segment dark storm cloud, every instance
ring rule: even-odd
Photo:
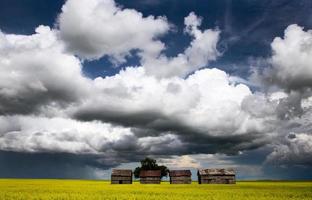
[[[24,115],[36,113],[40,113],[44,107],[53,106],[59,106],[61,110],[62,108],[66,108],[69,104],[77,101],[77,96],[74,94],[68,92],[61,89],[58,91],[52,91],[50,90],[46,92],[39,92],[28,90],[26,90],[13,97],[12,96],[8,97],[0,92],[0,115],[5,115],[24,114]]]
[[[301,106],[302,97],[303,95],[299,92],[291,92],[288,97],[282,100],[281,101],[278,106],[276,111],[278,116],[282,119],[286,120],[296,116],[300,116],[302,115],[304,111],[302,107]]]
[[[60,153],[56,154],[50,153],[22,153],[14,152],[0,151],[0,177],[7,178],[76,178],[84,178],[88,179],[99,178],[94,172],[94,168],[108,169],[117,165],[109,162],[105,163],[100,163],[96,161],[98,157],[91,155],[79,155]]]
[[[76,112],[73,117],[84,121],[91,121],[96,119],[101,120],[104,122],[110,122],[127,126],[132,127],[135,125],[138,126],[143,126],[147,128],[152,128],[156,126],[157,128],[157,124],[161,124],[168,123],[166,117],[162,115],[162,113],[155,111],[148,111],[148,110],[136,113],[120,112],[119,112],[115,110],[108,110],[110,109],[104,111],[97,108],[95,108],[95,110],[87,108],[87,109]],[[163,128],[164,131],[165,129],[166,125],[162,126],[160,125],[159,128]]]
[[[118,124],[126,127],[130,127],[138,137],[153,136],[158,135],[163,132],[168,132],[179,133],[179,135],[190,135],[194,134],[199,135],[205,135],[205,132],[199,130],[195,128],[194,129],[171,117],[166,116],[159,111],[148,111],[148,110],[137,113],[123,112],[119,112],[115,110],[106,110],[104,111],[97,108],[97,110],[90,109],[82,110],[78,110],[78,112],[74,113],[74,118],[85,121],[100,120],[104,122]]]
[[[272,165],[266,165],[263,170],[266,174],[266,179],[271,180],[311,180],[312,174],[312,169],[311,167],[303,166],[294,166],[288,167],[282,166],[284,167]]]
[[[176,155],[206,153],[215,153],[236,154],[240,151],[254,149],[262,146],[269,142],[267,138],[266,140],[264,133],[255,131],[237,136],[238,135],[232,136],[227,135],[225,136],[213,136],[209,135],[209,131],[201,130],[187,126],[177,120],[163,116],[159,113],[143,112],[139,114],[128,113],[124,113],[120,115],[116,112],[103,112],[95,113],[90,110],[90,113],[77,113],[76,117],[80,120],[90,121],[96,119],[105,122],[114,123],[131,128],[136,137],[140,138],[149,137],[156,137],[167,132],[176,135],[182,144],[183,148],[174,149],[174,152],[169,151],[168,146],[166,149],[158,148],[164,150],[159,152],[150,152],[151,153],[163,155]],[[135,152],[138,147],[139,146],[131,145],[131,140],[125,140],[126,142],[130,142],[130,144],[124,144],[124,148],[129,146],[136,147],[130,150]],[[149,151],[145,150],[148,154]]]

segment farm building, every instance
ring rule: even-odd
[[[159,170],[141,170],[140,173],[139,178],[140,176],[140,183],[143,184],[160,184],[161,180],[161,171]]]
[[[235,171],[232,169],[200,169],[202,170],[198,170],[198,183],[201,184],[235,184],[236,182],[235,175]]]
[[[192,175],[190,170],[170,170],[169,172],[170,180],[170,184],[191,184],[192,180],[191,179],[191,175]]]
[[[111,184],[132,184],[132,170],[120,169],[114,169],[112,170],[111,179]]]

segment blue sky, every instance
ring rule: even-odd
[[[194,173],[197,168],[214,167],[232,167],[237,169],[239,179],[311,179],[312,141],[310,118],[312,114],[312,32],[312,2],[308,0],[192,0],[93,0],[89,3],[59,0],[1,0],[0,6],[0,102],[0,139],[0,177],[71,178],[106,178],[113,167],[125,167],[134,168],[144,156],[151,156],[170,167],[191,168]]]

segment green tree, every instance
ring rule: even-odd
[[[145,159],[140,161],[141,163],[141,167],[139,167],[135,168],[134,173],[135,178],[139,178],[140,171],[143,170],[161,170],[161,178],[166,177],[168,174],[169,170],[166,166],[162,165],[159,166],[156,161],[157,160],[147,157]]]

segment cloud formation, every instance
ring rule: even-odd
[[[1,137],[0,142],[0,150],[27,152],[47,152],[81,154],[97,154],[113,149],[114,149],[113,145],[122,142],[123,138],[127,138],[133,136],[129,128],[116,127],[109,124],[105,124],[98,122],[80,122],[75,120],[62,118],[51,118],[27,116],[1,116],[0,119],[1,124],[3,125],[0,130]]]
[[[284,142],[285,143],[276,145],[273,152],[268,156],[266,162],[268,163],[287,166],[288,165],[300,165],[304,166],[312,164],[311,160],[312,150],[312,135],[310,134],[302,133],[296,134],[292,133],[294,134],[289,134],[287,138],[285,138]]]
[[[312,35],[311,30],[304,31],[303,27],[293,24],[286,28],[283,38],[278,37],[271,43],[273,56],[268,61],[270,67],[266,68],[260,76],[270,90],[280,90],[280,97],[276,109],[276,113],[279,121],[276,125],[276,131],[279,136],[273,143],[274,151],[266,158],[266,163],[274,164],[280,166],[311,166],[311,158],[312,152],[311,143],[311,125],[310,120],[312,112],[311,107],[311,101],[312,77],[311,70],[312,62],[311,58],[312,54]]]
[[[114,62],[124,62],[126,58],[124,57],[131,55],[131,50],[138,50],[143,51],[149,54],[157,54],[164,49],[164,44],[158,40],[158,37],[168,32],[170,27],[170,26],[165,17],[155,17],[153,16],[143,17],[143,14],[133,9],[124,9],[119,6],[112,0],[84,0],[78,1],[72,0],[68,0],[62,8],[62,12],[59,17],[58,22],[61,37],[67,46],[69,50],[76,54],[80,57],[86,59],[97,59],[106,55],[111,57]]]
[[[78,118],[87,120],[96,119],[109,122],[113,122],[131,126],[143,126],[160,130],[177,131],[174,126],[181,126],[188,127],[196,132],[201,132],[214,136],[242,134],[249,124],[248,120],[245,115],[241,110],[240,105],[243,99],[252,93],[248,87],[242,84],[230,83],[230,77],[222,71],[215,69],[208,69],[197,71],[186,79],[179,78],[163,79],[160,80],[151,76],[147,76],[143,68],[128,68],[115,76],[104,78],[98,78],[94,80],[95,86],[98,90],[97,94],[80,106],[74,115]],[[240,127],[245,122],[246,127]]]
[[[199,28],[203,20],[192,12],[184,19],[185,29],[185,33],[189,34],[192,38],[190,45],[186,48],[184,52],[179,54],[175,57],[168,57],[162,53],[156,57],[153,54],[152,56],[143,52],[141,55],[142,57],[142,64],[146,70],[147,74],[162,78],[162,77],[167,78],[171,77],[176,76],[184,77],[195,71],[199,69],[207,66],[209,62],[215,60],[220,54],[217,49],[217,44],[219,40],[220,30],[209,29],[202,31]]]
[[[191,12],[184,20],[186,34],[191,35],[191,43],[183,52],[174,57],[168,57],[163,51],[166,45],[158,38],[170,30],[170,24],[164,17],[144,16],[134,9],[123,9],[112,0],[104,0],[80,1],[68,0],[63,7],[58,19],[58,26],[53,29],[40,25],[32,35],[20,35],[0,33],[0,151],[52,154],[69,154],[88,158],[78,165],[105,168],[136,161],[148,155],[162,156],[169,164],[182,163],[189,166],[199,166],[192,157],[184,156],[193,154],[240,155],[247,151],[262,148],[273,151],[269,152],[265,163],[289,164],[311,166],[311,129],[309,120],[312,104],[310,78],[310,72],[312,41],[311,31],[305,31],[297,25],[291,25],[286,29],[284,39],[276,38],[272,43],[273,56],[269,59],[270,66],[261,74],[261,80],[265,80],[273,90],[253,91],[242,78],[233,77],[220,69],[206,67],[220,55],[217,49],[220,33],[218,29],[199,30],[203,19]],[[83,59],[98,59],[105,56],[113,60],[116,64],[124,62],[136,49],[140,60],[140,66],[129,66],[112,76],[91,79],[82,74]],[[238,166],[233,161],[225,164]],[[254,168],[259,174],[262,169]]]
[[[272,69],[266,72],[271,82],[277,84],[283,88],[290,90],[300,90],[306,87],[312,88],[312,30],[304,31],[303,28],[295,24],[288,27],[285,31],[284,38],[279,37],[275,38],[271,45],[272,46],[273,54],[271,62],[273,67]]]
[[[27,36],[23,35],[5,34],[1,33],[0,48],[0,114],[4,115],[11,114],[30,114],[39,111],[42,107],[46,107],[50,106],[54,108],[64,106],[69,103],[74,103],[87,93],[90,80],[83,76],[81,70],[82,66],[80,61],[74,56],[63,52],[63,43],[59,41],[56,35],[56,31],[44,26],[39,26],[36,30],[35,34]]]

